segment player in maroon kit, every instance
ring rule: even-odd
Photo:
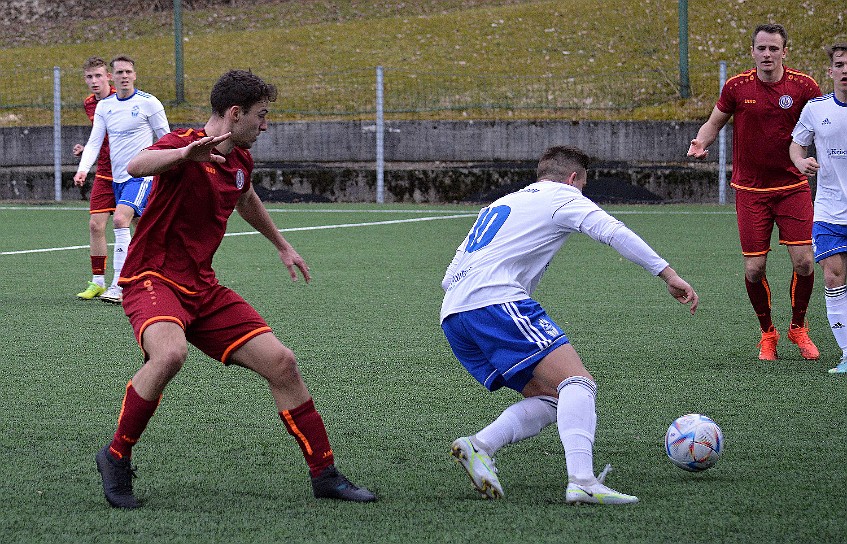
[[[85,290],[77,294],[79,299],[90,300],[105,292],[105,271],[107,255],[107,243],[105,233],[106,226],[110,214],[114,212],[116,207],[112,182],[112,176],[108,141],[106,137],[97,159],[96,172],[89,197],[90,213],[89,229],[90,233],[90,252],[92,279]],[[112,77],[107,64],[102,58],[94,56],[87,59],[83,65],[84,78],[87,85],[92,92],[84,101],[84,109],[89,119],[93,124],[94,114],[98,101],[114,93],[116,89],[108,83]],[[79,156],[83,153],[84,144],[74,144],[73,155]],[[81,187],[84,182],[74,183]]]
[[[157,407],[166,386],[180,370],[187,355],[187,341],[218,361],[251,369],[267,380],[285,429],[297,440],[309,468],[315,497],[364,502],[376,501],[376,495],[349,482],[337,469],[323,421],[302,378],[293,352],[279,341],[257,311],[233,291],[219,284],[210,263],[225,233],[228,218],[234,209],[252,226],[272,242],[295,282],[300,272],[307,283],[311,278],[305,261],[281,235],[250,183],[253,160],[248,150],[267,126],[268,102],[276,100],[276,88],[247,71],[229,71],[220,78],[211,92],[212,115],[202,130],[182,129],[169,133],[131,160],[127,169],[133,177],[156,176],[148,204],[139,222],[122,271],[123,305],[146,361],[128,383],[114,438],[95,456],[107,500],[114,507],[133,508],[140,506],[132,491],[131,451]]]
[[[819,351],[808,335],[808,325],[805,318],[814,282],[814,263],[811,242],[813,211],[811,192],[806,176],[797,170],[788,155],[792,131],[806,102],[821,95],[818,84],[810,76],[782,65],[787,53],[787,33],[780,24],[764,24],[757,27],[753,33],[751,53],[757,67],[727,79],[715,109],[691,142],[687,155],[705,159],[708,146],[715,140],[721,128],[734,116],[732,187],[736,189],[737,220],[745,266],[745,281],[748,295],[759,320],[761,331],[759,360],[776,360],[779,334],[773,324],[771,314],[771,291],[766,276],[766,261],[774,223],[779,227],[779,243],[786,246],[793,265],[793,274],[790,287],[792,316],[788,332],[788,339],[797,345],[803,358],[813,360],[819,358]]]

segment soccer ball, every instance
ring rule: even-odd
[[[703,471],[715,465],[721,456],[724,446],[723,434],[719,426],[709,417],[699,414],[687,414],[676,419],[667,430],[665,437],[665,450],[671,462],[679,468],[693,472]]]

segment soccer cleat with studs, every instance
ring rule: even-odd
[[[95,458],[98,470],[101,474],[105,498],[110,505],[116,508],[133,509],[140,507],[140,504],[133,493],[133,484],[132,480],[136,477],[135,470],[128,459],[115,459],[110,453],[108,444],[97,453]]]
[[[833,374],[838,374],[847,373],[847,355],[844,355],[837,366],[828,370],[828,373]]]
[[[637,503],[639,499],[637,497],[619,492],[604,485],[599,478],[589,482],[582,483],[570,480],[566,489],[566,502],[570,504],[599,504],[608,505],[631,504]]]
[[[106,291],[106,288],[97,284],[97,283],[89,281],[87,288],[83,291],[77,294],[76,297],[83,300],[90,300],[98,297]]]
[[[104,302],[121,305],[123,298],[122,291],[122,287],[115,285],[111,285],[105,292],[98,297]]]
[[[777,350],[777,345],[780,335],[776,329],[767,332],[763,331],[758,346],[760,349],[758,356],[759,360],[768,361],[775,361],[778,359]]]
[[[456,462],[466,471],[475,489],[486,498],[496,499],[504,497],[503,489],[497,476],[497,470],[493,459],[486,453],[476,448],[469,437],[460,437],[453,442],[451,448],[451,454]]]
[[[316,498],[328,498],[356,502],[372,502],[377,500],[376,495],[367,489],[362,487],[357,486],[351,482],[342,474],[337,469],[333,464],[323,470],[318,476],[312,478],[313,493]]]
[[[791,323],[788,333],[788,339],[793,343],[798,346],[802,357],[807,360],[817,360],[820,355],[819,351],[808,335],[809,329],[808,325],[801,327]]]

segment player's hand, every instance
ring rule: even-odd
[[[205,136],[183,148],[184,152],[183,159],[198,162],[211,162],[224,163],[226,158],[213,152],[214,147],[219,143],[226,140],[231,136],[231,131],[222,135],[216,136]]]
[[[695,159],[703,159],[707,157],[709,152],[706,148],[704,148],[701,142],[695,138],[691,140],[690,146],[686,156],[697,158]]]
[[[288,270],[292,281],[297,281],[298,279],[297,270],[299,270],[307,284],[311,279],[309,272],[309,268],[301,256],[290,246],[289,246],[284,249],[279,251],[280,258],[281,260]]]
[[[87,173],[85,172],[77,172],[74,176],[73,181],[74,179],[74,185],[78,187],[79,187],[83,186],[85,182],[87,177]]]
[[[84,145],[78,143],[73,146],[72,151],[73,155],[79,157],[82,153],[84,149]]]
[[[820,167],[818,162],[816,161],[815,157],[809,157],[798,160],[795,165],[802,174],[813,176],[816,174]]]
[[[679,276],[674,276],[668,281],[667,286],[669,293],[682,304],[688,304],[690,307],[690,313],[694,315],[699,304],[699,296],[689,284]]]

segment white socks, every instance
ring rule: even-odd
[[[593,468],[593,448],[596,426],[596,413],[595,409],[596,385],[591,379],[580,376],[573,376],[560,383],[558,387],[559,397],[557,413],[557,421],[560,437],[565,450],[567,469],[569,478],[582,482],[591,481],[595,478]]]
[[[847,284],[839,287],[825,289],[825,299],[828,319],[831,327],[832,332],[839,346],[842,350],[843,354],[847,354]]]
[[[115,237],[115,241],[113,257],[114,269],[114,275],[111,286],[116,286],[122,270],[125,261],[126,255],[131,238],[130,229],[128,228],[114,228]]]
[[[498,450],[504,446],[535,436],[553,422],[557,422],[560,438],[564,447],[569,478],[583,482],[590,482],[595,478],[593,467],[593,448],[596,426],[595,400],[596,394],[596,385],[590,378],[575,376],[562,381],[558,386],[559,400],[548,396],[528,397],[506,408],[496,420],[471,437],[473,444],[493,457]]]
[[[546,427],[555,421],[557,417],[557,401],[554,397],[546,396],[525,398],[507,408],[503,412],[496,420],[472,437],[472,442],[491,456],[495,455],[496,451],[505,446],[537,435]]]

